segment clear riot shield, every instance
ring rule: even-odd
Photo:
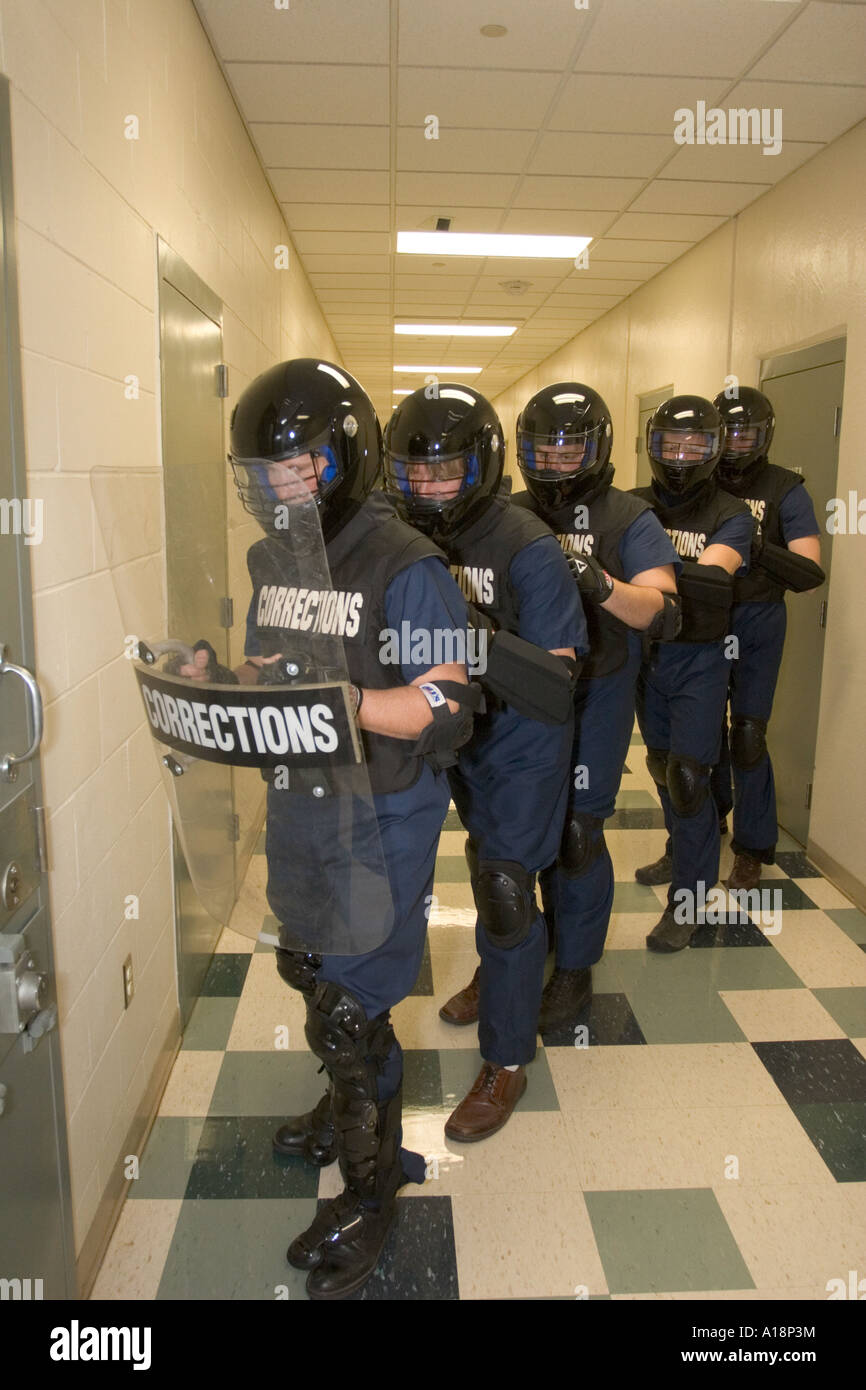
[[[393,929],[393,905],[370,784],[352,705],[342,637],[348,615],[342,611],[359,597],[332,590],[317,505],[300,478],[278,534],[254,540],[247,553],[247,590],[234,598],[239,622],[248,614],[244,655],[258,666],[258,674],[236,663],[244,679],[218,661],[213,645],[206,653],[207,633],[166,631],[166,614],[173,605],[162,600],[163,560],[157,473],[96,468],[91,475],[96,510],[125,630],[131,678],[136,680],[190,877],[204,908],[219,921],[276,946],[322,954],[364,954],[378,947]],[[230,769],[253,768],[266,783],[266,903],[242,900],[236,904],[234,853],[227,831],[233,813]],[[196,576],[206,595],[219,595],[221,587],[204,563],[205,550],[192,512],[185,538],[184,574]]]

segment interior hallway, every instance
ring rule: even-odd
[[[529,1072],[529,1087],[506,1128],[482,1144],[460,1146],[444,1140],[443,1124],[480,1066],[475,1027],[451,1028],[437,1018],[438,1005],[469,980],[475,965],[472,902],[459,823],[451,810],[441,840],[427,953],[414,991],[392,1014],[405,1054],[404,1143],[430,1159],[425,1187],[407,1187],[379,1270],[355,1299],[668,1298],[827,1300],[828,1281],[866,1270],[866,916],[815,870],[785,832],[764,883],[782,893],[781,931],[767,936],[750,924],[700,930],[692,948],[670,957],[647,953],[643,939],[659,914],[665,890],[636,885],[633,868],[658,856],[664,843],[662,816],[636,731],[614,816],[606,828],[618,882],[607,952],[594,971],[595,999],[581,1018],[588,1026],[588,1047],[576,1046],[572,1032],[546,1035]],[[323,1083],[303,1038],[303,1000],[279,979],[269,949],[226,929],[179,1053],[142,1161],[91,1296],[98,1299],[305,1299],[305,1276],[285,1263],[286,1245],[312,1218],[317,1200],[339,1192],[339,1170],[272,1156],[270,1136],[288,1110],[307,1110],[320,1096]],[[266,915],[263,837],[252,860],[241,910]],[[277,1029],[288,1026],[289,1054],[275,1047]],[[721,878],[730,870],[728,839],[722,841]]]

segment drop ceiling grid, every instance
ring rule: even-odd
[[[349,369],[379,385],[383,362],[474,362],[485,370],[473,380],[498,392],[764,192],[866,114],[866,69],[866,7],[834,3],[773,4],[762,0],[665,0],[664,18],[643,0],[593,0],[588,10],[571,12],[557,0],[497,0],[488,18],[509,26],[505,39],[482,39],[477,7],[451,0],[364,0],[291,0],[291,10],[279,12],[215,0],[194,0],[295,242],[297,251]],[[452,216],[454,230],[539,231],[592,235],[589,271],[549,263],[462,259],[437,271],[426,257],[396,257],[396,230],[433,226],[436,214]],[[782,106],[786,118],[783,154],[767,158],[757,148],[674,146],[673,110],[699,100],[711,105]],[[444,320],[446,315],[518,324],[512,339],[398,338],[389,331],[394,320]],[[434,113],[440,121],[439,141],[424,140],[424,119]],[[526,295],[505,294],[503,281],[531,280]],[[392,402],[376,391],[376,406],[387,413]]]

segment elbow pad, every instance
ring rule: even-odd
[[[661,610],[655,614],[651,623],[645,631],[645,637],[650,641],[674,641],[682,629],[682,607],[679,595],[662,592],[663,606]]]
[[[478,685],[449,681],[425,683],[419,687],[430,705],[433,717],[432,722],[426,726],[411,747],[412,754],[426,759],[437,772],[457,763],[457,750],[471,740],[474,724],[474,713],[483,711],[485,706],[483,693]],[[452,713],[448,708],[448,698],[459,704],[458,713]]]
[[[678,591],[682,597],[712,608],[730,609],[733,593],[733,578],[723,567],[716,565],[702,565],[692,561],[684,561],[678,583]]]

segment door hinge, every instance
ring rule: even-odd
[[[223,596],[220,601],[220,625],[225,628],[231,628],[234,622],[233,611],[233,598],[230,596]]]
[[[834,409],[834,418],[833,431],[834,437],[838,437],[840,433],[842,407],[838,405]]]
[[[239,842],[240,838],[240,819],[238,813],[232,813],[229,818],[229,837],[231,842]]]
[[[37,866],[40,872],[47,872],[49,867],[48,860],[47,841],[44,806],[34,806],[33,811],[35,823],[37,851],[36,856]]]
[[[819,628],[826,628],[826,622],[828,602],[826,599],[820,601],[818,616],[818,624]]]
[[[811,804],[813,783],[809,782],[806,787],[805,808],[810,810]]]
[[[217,376],[217,395],[221,398],[228,397],[229,393],[228,374],[228,366],[224,363],[219,363],[216,368]]]

